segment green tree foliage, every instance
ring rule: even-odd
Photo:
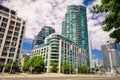
[[[28,71],[30,66],[30,60],[25,58],[24,61],[23,71]]]
[[[40,56],[35,56],[30,59],[25,59],[24,61],[24,65],[23,70],[25,71],[36,72],[40,72],[44,71],[44,61],[42,57]]]
[[[99,4],[93,6],[94,12],[94,13],[98,14],[98,13],[102,14],[100,13],[106,14],[105,20],[102,22],[103,27],[102,27],[104,31],[112,31],[109,36],[112,38],[115,38],[116,40],[116,42],[120,42],[120,0],[101,0],[101,5],[97,5]]]
[[[90,69],[85,65],[80,65],[78,68],[78,72],[81,73],[89,73],[90,71]]]
[[[70,64],[66,62],[63,62],[62,67],[63,73],[67,74],[70,73]]]
[[[55,72],[57,72],[57,68],[58,64],[53,62],[52,61],[51,67],[52,65],[51,72],[57,73]]]
[[[12,69],[14,72],[18,71],[19,67],[18,68],[18,64],[15,60],[13,63]]]
[[[13,61],[11,60],[6,64],[5,68],[5,72],[10,72],[10,67],[12,70],[12,72],[16,72],[18,69],[19,68],[17,62],[15,61],[11,62]],[[13,62],[13,66],[12,64]]]
[[[44,61],[42,57],[40,56],[36,56],[32,57],[31,61],[32,71],[36,72],[40,72],[44,71]]]

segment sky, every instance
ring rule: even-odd
[[[61,34],[61,25],[62,21],[65,16],[65,13],[67,9],[68,4],[69,5],[81,5],[86,6],[87,10],[87,15],[88,31],[89,39],[91,39],[92,46],[93,58],[96,59],[98,59],[97,58],[101,60],[102,59],[101,50],[101,45],[105,44],[109,39],[109,32],[105,32],[102,30],[101,23],[104,19],[105,15],[103,14],[93,14],[92,11],[93,11],[92,6],[96,4],[100,4],[100,0],[0,0],[0,4],[4,5],[16,11],[17,11],[18,14],[16,15],[27,21],[27,24],[25,33],[25,37],[24,39],[22,51],[24,52],[27,51],[31,51],[32,47],[32,41],[34,38],[44,25],[53,27],[56,31],[56,33]]]

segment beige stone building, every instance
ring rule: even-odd
[[[18,17],[17,16],[16,11],[10,9],[2,5],[0,5],[0,61],[2,65],[2,68],[0,70],[4,72],[5,68],[5,66],[10,60],[14,61],[16,61],[14,60],[19,61],[19,55],[21,52],[22,46],[24,35],[26,25],[26,21],[25,21],[22,19]]]

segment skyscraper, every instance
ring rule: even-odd
[[[88,36],[87,22],[86,11],[86,7],[82,6],[70,5],[69,7],[68,5],[67,11],[65,15],[65,18],[62,23],[62,35],[74,42],[78,44],[83,48],[86,50],[87,54],[87,65],[90,66],[89,55],[89,51]]]
[[[36,37],[35,38],[33,42],[33,47],[37,45],[43,44],[46,37],[53,33],[55,33],[55,29],[52,28],[47,26],[44,26],[40,31]]]
[[[19,55],[21,52],[22,45],[23,41],[24,35],[26,24],[26,22],[20,18],[16,16],[18,15],[16,13],[15,11],[8,8],[4,6],[0,5],[0,61],[2,66],[2,70],[1,68],[0,70],[4,72],[5,68],[5,65],[10,61],[18,61]]]
[[[120,68],[120,56],[116,48],[116,44],[114,43],[108,43],[104,45],[103,44],[101,48],[102,48],[103,61],[103,65],[106,71],[107,70],[111,70],[111,66],[113,68]]]

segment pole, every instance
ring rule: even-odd
[[[14,63],[13,59],[12,62],[9,73],[11,73],[13,65],[13,61]]]
[[[112,58],[111,54],[112,50],[110,47],[110,43],[108,48],[107,46],[108,50],[109,57],[110,63],[110,70],[111,76],[114,76],[114,72],[113,67]]]

